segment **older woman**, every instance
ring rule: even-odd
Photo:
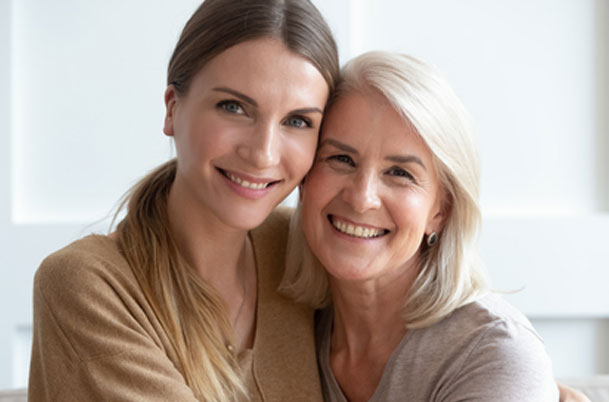
[[[316,159],[302,186],[301,202],[293,218],[288,249],[288,262],[282,288],[296,299],[327,308],[318,314],[317,329],[318,359],[326,401],[557,401],[559,395],[543,343],[527,319],[499,297],[490,293],[479,259],[476,241],[480,224],[478,155],[466,111],[443,78],[432,67],[407,56],[372,51],[353,60],[344,68],[344,74],[325,119]],[[311,250],[305,248],[303,233]]]

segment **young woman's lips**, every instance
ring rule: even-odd
[[[249,199],[258,199],[263,197],[271,191],[273,186],[281,181],[270,178],[259,177],[255,177],[235,172],[217,168],[218,172],[225,178],[228,185],[232,189],[238,194]]]
[[[362,239],[366,240],[375,239],[387,235],[390,231],[384,228],[354,222],[345,218],[340,217],[333,215],[328,215],[328,220],[334,229],[341,234],[348,236],[355,239]]]

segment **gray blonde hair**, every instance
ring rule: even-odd
[[[403,317],[408,328],[425,327],[437,322],[457,308],[488,292],[487,281],[480,261],[477,243],[481,222],[479,199],[479,159],[472,127],[468,113],[447,82],[432,66],[407,55],[376,51],[363,54],[347,63],[328,107],[343,96],[352,93],[366,94],[375,92],[382,94],[400,115],[414,128],[430,149],[446,201],[444,207],[447,215],[437,243],[432,247],[427,246],[424,238],[421,243],[420,270],[411,288],[405,296]],[[300,202],[291,220],[286,261],[286,272],[279,288],[284,294],[318,308],[328,305],[331,299],[327,273],[308,247],[301,225],[301,208]]]

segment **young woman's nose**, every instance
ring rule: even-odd
[[[258,169],[265,169],[276,165],[280,159],[280,133],[278,128],[262,122],[253,129],[248,138],[244,139],[242,144],[239,146],[238,151],[239,156]]]
[[[375,172],[360,172],[353,177],[353,181],[347,184],[346,188],[343,191],[343,199],[352,207],[355,212],[362,213],[371,209],[378,209],[381,205],[381,201],[378,192],[378,179],[374,173]]]

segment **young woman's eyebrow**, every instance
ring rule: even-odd
[[[257,102],[252,98],[236,90],[226,87],[216,87],[212,89],[215,91],[227,93],[232,95],[255,107],[258,106]],[[296,109],[290,112],[292,114],[303,114],[316,113],[323,114],[323,112],[320,108],[314,107],[304,108]]]
[[[212,89],[215,91],[227,93],[239,98],[245,102],[254,106],[258,106],[257,102],[252,98],[240,92],[230,88],[226,87],[216,87]]]
[[[414,163],[418,164],[426,170],[426,168],[421,159],[416,156],[412,155],[390,155],[392,156],[387,156],[385,159],[392,162],[401,164]]]
[[[301,114],[318,113],[323,115],[323,111],[319,108],[315,107],[311,107],[309,108],[302,108],[293,110],[289,113],[294,114]]]

